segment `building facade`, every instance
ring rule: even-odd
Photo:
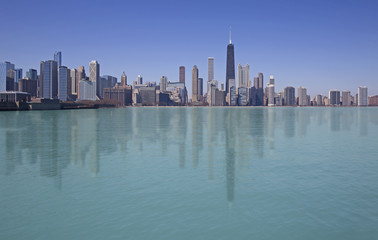
[[[340,91],[336,90],[332,90],[330,91],[329,92],[329,105],[332,106],[340,106]]]
[[[58,52],[55,52],[54,55],[54,61],[58,62],[57,63],[57,67],[63,66],[62,65],[62,54],[59,50]]]
[[[92,81],[91,81],[87,78],[85,78],[80,80],[79,91],[79,100],[86,100],[95,101],[96,99],[96,82]]]
[[[74,68],[73,67],[70,71],[71,85],[71,93],[69,94],[74,95],[78,96],[77,95],[77,89],[78,91],[77,86],[78,86],[77,81],[78,81],[77,76],[77,70]]]
[[[127,86],[127,77],[124,71],[123,74],[121,76],[121,86],[123,87]]]
[[[238,87],[248,88],[250,86],[248,86],[250,81],[249,70],[249,66],[247,63],[244,67],[240,64],[238,64],[238,71],[237,69],[238,75]]]
[[[71,88],[71,78],[70,76],[71,70],[64,66],[60,66],[59,68],[58,75],[58,98],[62,101],[67,101],[72,93]]]
[[[162,76],[160,79],[160,90],[161,92],[165,92],[167,88],[167,82],[168,84],[167,76]]]
[[[342,106],[351,106],[351,92],[349,91],[344,90],[346,91],[342,91]]]
[[[211,82],[210,81],[214,80],[214,59],[213,57],[209,57],[208,60],[208,78],[207,82]]]
[[[283,95],[284,101],[284,105],[288,106],[292,106],[296,105],[295,102],[295,88],[293,87],[289,86],[284,88],[284,97]]]
[[[230,93],[229,92],[230,86],[230,79],[234,79],[235,82],[235,70],[234,51],[234,45],[232,44],[231,37],[231,31],[230,33],[230,38],[229,43],[227,46],[227,51],[226,70],[226,94]]]
[[[15,66],[15,65],[9,62],[1,62],[0,65],[0,91],[14,90],[12,89],[7,89],[7,81],[9,86],[9,80],[10,82],[9,72],[10,70],[14,70]],[[14,82],[14,78],[13,78],[12,82],[13,84],[11,85],[14,85],[13,80]]]
[[[58,73],[57,62],[52,60],[48,60],[43,62],[43,67],[42,82],[43,87],[42,94],[43,98],[52,99],[57,99],[58,97]]]
[[[96,88],[96,96],[99,98],[101,98],[102,92],[101,94],[102,86],[101,88],[100,71],[100,65],[97,61],[93,60],[89,63],[89,81],[94,82],[95,82]]]
[[[184,83],[185,83],[185,68],[184,66],[180,66],[179,69],[179,82]]]
[[[79,66],[77,70],[77,75],[76,79],[77,87],[76,86],[77,97],[79,100],[80,96],[80,81],[84,79],[84,80],[86,79],[86,75],[84,66]]]
[[[298,105],[301,106],[307,106],[307,89],[303,87],[299,86],[301,87],[298,87]]]
[[[196,65],[194,65],[192,71],[192,102],[198,102],[199,100],[199,90],[198,92],[199,86],[199,71]]]
[[[364,86],[360,86],[358,89],[358,106],[367,106],[368,104],[368,88]]]

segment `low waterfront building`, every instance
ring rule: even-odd
[[[108,100],[112,102],[118,106],[128,106],[132,104],[132,88],[133,87],[125,85],[127,86],[115,88],[104,88],[103,91],[103,98],[104,100]]]
[[[30,94],[26,92],[10,91],[3,91],[5,92],[0,92],[0,102],[13,102],[11,103],[20,102],[27,102],[31,101],[31,96]]]

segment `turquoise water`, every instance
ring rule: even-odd
[[[144,108],[50,111],[0,112],[0,239],[368,239],[378,239],[378,108],[155,108]]]

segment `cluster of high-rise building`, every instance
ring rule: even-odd
[[[235,69],[234,45],[231,40],[231,31],[230,38],[227,48],[226,71],[225,84],[218,82],[214,77],[214,57],[208,57],[208,76],[206,84],[200,76],[198,67],[194,65],[192,69],[192,94],[190,99],[187,90],[185,76],[185,66],[179,66],[179,81],[175,82],[169,81],[167,76],[162,76],[159,83],[144,81],[142,76],[138,75],[136,80],[131,85],[127,85],[127,77],[124,71],[121,77],[121,82],[118,82],[116,77],[108,75],[100,76],[100,64],[94,60],[89,63],[89,75],[87,75],[84,66],[79,66],[71,69],[62,65],[62,53],[57,51],[54,55],[54,60],[41,61],[39,75],[36,69],[29,69],[24,78],[22,69],[16,68],[14,63],[6,62],[0,63],[0,93],[4,96],[15,92],[26,93],[33,99],[56,99],[62,101],[91,101],[104,100],[120,106],[132,105],[137,106],[164,106],[173,105],[182,106],[187,105],[234,106],[356,106],[378,105],[378,96],[368,97],[368,87],[359,87],[356,95],[352,96],[350,91],[330,90],[328,96],[317,95],[312,99],[307,93],[307,89],[301,86],[297,88],[297,95],[294,87],[290,86],[286,87],[280,92],[276,92],[274,76],[270,76],[268,82],[265,87],[263,73],[258,73],[252,82],[250,78],[250,67],[247,62],[244,66],[239,63]],[[0,101],[4,101],[9,98],[2,97]],[[206,92],[203,91],[206,85]]]

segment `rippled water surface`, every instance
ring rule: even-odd
[[[55,111],[0,112],[0,239],[378,239],[378,108],[152,108],[138,108]]]

